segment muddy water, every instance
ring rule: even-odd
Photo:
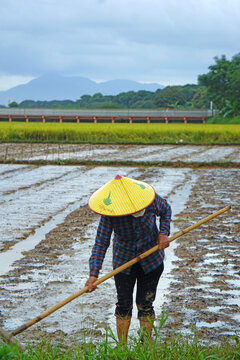
[[[71,159],[80,160],[93,160],[97,161],[104,160],[123,160],[146,161],[171,161],[200,162],[225,161],[240,162],[240,146],[202,146],[180,145],[151,145],[147,146],[141,145],[101,145],[79,144],[0,144],[0,160],[14,159],[19,160],[47,160],[51,161]]]
[[[166,252],[165,272],[161,279],[155,305],[158,318],[164,308],[170,315],[164,332],[190,332],[194,322],[202,339],[212,338],[215,342],[225,336],[229,336],[240,330],[239,303],[240,294],[239,217],[239,170],[220,169],[204,170],[152,168],[148,169],[134,168],[87,167],[75,166],[70,167],[5,165],[0,165],[0,214],[1,236],[0,244],[1,310],[0,316],[1,326],[11,331],[83,287],[88,276],[88,260],[96,231],[99,217],[88,210],[87,201],[89,194],[118,173],[150,182],[160,194],[168,199],[173,209],[172,233],[184,228],[230,203],[232,210],[174,242]],[[93,294],[85,294],[18,336],[22,343],[37,343],[42,336],[52,341],[60,341],[65,334],[64,341],[69,344],[79,340],[102,337],[107,326],[114,328],[115,320],[113,314],[116,299],[113,279],[103,283]],[[111,248],[105,258],[102,274],[111,271]],[[135,334],[138,329],[135,308],[130,332]]]

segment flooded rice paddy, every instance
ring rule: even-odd
[[[1,228],[0,249],[0,273],[1,285],[0,308],[0,326],[10,332],[83,287],[88,276],[88,262],[98,223],[99,217],[88,209],[87,202],[90,194],[100,186],[118,174],[140,179],[152,184],[157,192],[171,203],[173,212],[171,234],[181,230],[229,204],[232,206],[231,210],[173,242],[166,251],[165,270],[159,284],[155,306],[157,316],[159,320],[164,309],[170,315],[162,333],[190,333],[195,326],[202,339],[216,341],[240,332],[240,262],[239,247],[240,243],[239,206],[240,191],[239,182],[240,169],[145,168],[131,167],[112,168],[108,167],[8,165],[1,164],[0,169],[0,224]],[[87,339],[98,339],[104,336],[105,330],[109,325],[115,331],[115,319],[113,314],[116,300],[115,295],[114,281],[110,279],[99,286],[95,292],[83,295],[16,337],[23,343],[38,343],[43,336],[52,342],[59,341],[64,335],[64,341],[69,344]],[[124,158],[134,153],[134,148],[121,153],[121,145],[114,153],[109,146],[91,149],[93,158],[109,158],[109,154]],[[217,159],[220,155],[222,148],[207,149],[195,146],[195,156],[200,156],[201,149]],[[223,147],[226,151],[221,155],[238,161],[240,156],[236,154],[237,147]],[[111,271],[111,248],[109,248],[104,263],[101,276]],[[138,325],[136,307],[134,310],[130,332],[137,335]],[[183,155],[183,150],[168,146],[165,151],[173,154],[177,157]],[[139,147],[136,153],[141,160],[149,154],[144,147]],[[161,159],[167,156],[162,149]],[[45,146],[38,144],[39,149]],[[151,155],[154,157],[154,146]]]
[[[94,161],[108,160],[125,161],[129,160],[138,161],[167,161],[204,162],[223,161],[240,162],[240,150],[239,146],[211,146],[177,145],[151,145],[147,146],[141,145],[104,145],[82,144],[0,144],[0,160],[16,159],[17,160],[40,160],[53,161],[70,159],[74,159],[79,161],[96,160]]]

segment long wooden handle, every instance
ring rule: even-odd
[[[12,332],[13,336],[22,332],[29,327],[43,319],[65,305],[83,294],[88,291],[88,286],[85,286],[84,288],[78,291],[59,303],[52,307],[47,310],[35,318],[29,321],[23,325]],[[94,285],[98,285],[103,282],[124,270],[158,250],[158,244],[147,251],[138,256],[100,278],[94,282]],[[219,215],[230,209],[230,206],[227,206],[222,209],[205,218],[170,237],[169,240],[170,242],[176,239],[194,229],[214,218]]]

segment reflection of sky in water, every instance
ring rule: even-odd
[[[53,223],[55,217],[69,206],[68,213],[72,210],[73,203],[78,207],[87,204],[88,200],[90,194],[99,187],[99,181],[101,181],[100,185],[109,180],[119,172],[122,173],[133,174],[130,176],[138,176],[138,170],[133,170],[130,168],[104,168],[100,167],[87,169],[84,167],[61,167],[55,166],[33,167],[29,166],[26,170],[21,168],[12,176],[0,176],[0,212],[1,242],[14,240],[13,238],[21,240],[31,233],[35,228],[40,227],[53,218]]]
[[[91,160],[95,159],[97,160],[101,159],[102,156],[111,155],[111,159],[117,152],[118,154],[118,149],[88,149],[90,150],[85,150],[73,152],[74,151],[65,152],[61,153],[53,152],[46,155],[42,155],[30,157],[31,160],[37,160],[41,159],[50,160],[55,160],[62,159],[60,160],[72,159],[72,158],[76,159],[87,160]]]
[[[145,161],[176,161],[181,160],[186,162],[191,161],[207,162],[216,161],[231,161],[240,162],[240,151],[238,146],[195,146],[187,145],[183,146],[171,145],[127,146],[111,145],[111,147],[103,145],[100,147],[96,145],[88,146],[88,148],[84,145],[79,144],[76,148],[64,148],[63,144],[60,149],[56,148],[49,149],[49,152],[44,154],[31,156],[31,154],[26,155],[25,158],[31,160],[38,160],[42,159],[47,160],[57,160],[59,159],[64,160],[68,159],[87,160],[122,160]],[[22,155],[15,155],[21,159]]]

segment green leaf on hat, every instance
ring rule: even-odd
[[[110,198],[111,194],[111,192],[110,190],[108,197],[103,200],[104,204],[107,206],[111,205],[112,203]]]
[[[143,184],[142,184],[134,182],[135,184],[141,187],[142,190],[143,188],[143,190],[147,187]]]

